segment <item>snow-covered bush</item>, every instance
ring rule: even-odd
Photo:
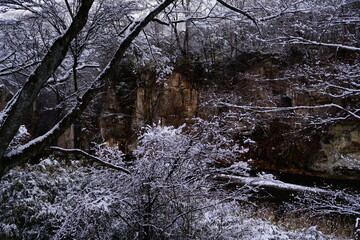
[[[106,143],[102,143],[100,144],[95,144],[92,149],[98,157],[107,162],[110,163],[121,165],[123,164],[123,161],[122,161],[125,155],[118,147],[110,146],[109,147]]]
[[[200,157],[202,161],[212,166],[219,165],[223,167],[227,167],[231,166],[236,163],[240,156],[248,151],[248,149],[240,146],[233,140],[234,134],[234,129],[228,124],[233,124],[226,121],[224,121],[219,117],[214,117],[211,121],[207,121],[199,118],[195,119],[197,123],[192,126],[191,130],[194,140],[192,152]],[[239,167],[238,171],[245,173],[248,167],[246,163],[243,162],[241,170]]]
[[[328,236],[319,231],[314,227],[306,228],[298,230],[290,230],[285,227],[270,221],[259,218],[253,217],[254,212],[248,210],[249,206],[247,205],[239,205],[239,203],[235,201],[228,201],[215,204],[216,207],[207,209],[203,217],[196,223],[198,229],[201,229],[201,235],[198,239],[212,239],[235,240],[250,240],[248,239],[265,240],[275,239],[282,240],[328,240],[333,239],[333,236]]]
[[[214,207],[213,200],[209,202],[209,183],[207,179],[205,152],[209,147],[201,143],[197,137],[184,132],[185,125],[179,128],[154,126],[145,129],[139,140],[138,147],[134,152],[136,159],[130,170],[131,174],[127,175],[115,170],[91,165],[85,162],[75,161],[59,162],[53,159],[46,159],[37,165],[28,165],[21,169],[12,170],[0,183],[1,194],[0,203],[0,235],[5,239],[47,239],[51,237],[55,239],[79,239],[90,238],[95,235],[102,239],[120,238],[159,238],[189,238],[202,229],[197,229],[196,223],[208,208]],[[122,164],[121,159],[123,155],[121,151],[104,145],[97,145],[97,156],[108,162],[115,164]],[[216,199],[216,193],[213,189],[214,198]]]
[[[0,239],[113,239],[260,239],[295,239],[327,239],[321,233],[312,229],[297,232],[288,230],[272,223],[254,217],[248,207],[248,194],[251,189],[245,187],[237,190],[225,191],[218,185],[214,185],[207,177],[212,171],[207,162],[217,156],[229,156],[224,147],[216,141],[218,136],[212,136],[213,141],[205,142],[200,136],[205,130],[197,135],[186,133],[185,126],[179,128],[169,127],[154,126],[145,128],[138,142],[138,147],[134,152],[136,159],[130,167],[131,174],[77,160],[59,161],[53,158],[48,158],[35,165],[29,165],[11,170],[0,182]],[[97,156],[113,164],[122,164],[122,152],[114,148],[98,145]],[[229,171],[246,171],[246,164],[238,163],[228,168]],[[220,149],[220,155],[216,155],[216,149]],[[209,151],[208,157],[205,152]]]
[[[127,219],[134,226],[138,226],[138,234],[144,238],[149,237],[153,239],[164,238],[188,238],[194,230],[194,221],[199,212],[207,193],[206,176],[203,170],[204,166],[200,159],[196,159],[193,150],[193,137],[183,132],[184,126],[176,129],[175,127],[148,126],[140,138],[138,147],[134,152],[137,160],[133,170],[131,191],[128,197],[132,197],[133,204],[136,203],[137,207],[133,209],[132,215],[137,217],[134,219]]]
[[[7,175],[3,177],[0,183],[0,223],[0,239],[46,239],[54,233],[57,224],[57,220],[61,221],[65,214],[61,209],[57,207],[57,202],[65,193],[64,191],[72,184],[76,185],[65,173],[65,169],[59,166],[58,161],[47,159],[35,166],[25,166],[24,169],[17,169],[10,171]]]
[[[21,169],[14,169],[5,176],[0,183],[0,239],[84,239],[96,236],[100,239],[111,239],[120,229],[117,225],[119,221],[115,211],[121,208],[117,207],[121,202],[121,192],[124,175],[116,170],[95,168],[79,161],[58,162],[57,160],[49,158],[42,161],[37,165],[28,165]]]
[[[155,126],[147,128],[139,142],[139,146],[135,153],[137,160],[131,168],[131,175],[126,175],[115,170],[93,166],[79,161],[69,161],[65,163],[60,163],[53,159],[46,159],[37,165],[28,165],[21,169],[13,170],[0,181],[1,194],[0,199],[0,236],[4,239],[83,239],[95,236],[100,239],[139,238],[150,238],[184,236],[192,232],[193,222],[201,205],[197,204],[204,201],[206,194],[205,178],[199,170],[202,163],[193,164],[189,149],[191,145],[190,136],[182,133],[182,129]],[[104,146],[98,146],[97,155],[107,161],[117,164],[121,164],[122,153],[115,149]]]

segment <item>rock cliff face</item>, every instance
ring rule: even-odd
[[[360,175],[360,120],[349,116],[338,108],[321,106],[335,104],[355,108],[359,99],[357,94],[341,97],[337,89],[329,89],[327,85],[335,85],[339,88],[348,87],[346,77],[341,71],[342,67],[330,62],[314,66],[304,63],[302,56],[295,52],[285,57],[253,53],[243,55],[225,64],[220,64],[207,71],[203,71],[194,78],[187,74],[195,69],[182,69],[182,71],[174,71],[165,81],[158,83],[155,75],[148,72],[136,75],[129,71],[110,84],[103,104],[103,110],[99,122],[101,139],[111,145],[115,145],[129,154],[134,146],[137,132],[145,125],[157,124],[178,126],[184,123],[191,123],[191,119],[198,117],[210,120],[213,115],[217,115],[237,126],[239,130],[233,137],[241,144],[247,144],[242,141],[249,138],[256,142],[250,146],[250,152],[238,158],[245,160],[252,159],[254,165],[262,169],[269,169],[287,172],[335,178],[345,178],[358,179]]]
[[[88,149],[92,141],[105,142],[120,149],[129,155],[136,144],[136,136],[143,126],[157,124],[179,126],[185,123],[191,124],[193,119],[197,117],[210,120],[215,115],[237,127],[233,137],[240,145],[248,145],[250,151],[233,161],[251,159],[256,168],[335,178],[360,179],[360,120],[335,107],[322,107],[330,104],[343,106],[355,112],[360,108],[360,96],[354,86],[359,86],[360,67],[354,58],[344,57],[340,59],[323,61],[306,62],[303,54],[295,51],[285,56],[250,53],[242,54],[237,58],[209,67],[193,64],[175,68],[174,72],[161,81],[157,81],[156,71],[147,69],[139,71],[128,63],[124,63],[119,70],[107,84],[107,89],[98,102],[86,113],[87,117],[81,120],[59,139],[59,144],[64,147],[80,147]],[[0,109],[4,108],[11,94],[3,85],[0,89]],[[250,145],[245,140],[250,139],[256,143]],[[40,126],[46,126],[51,123],[44,123]]]
[[[133,123],[134,128],[144,126],[144,124],[148,124],[159,123],[163,125],[169,125],[178,126],[184,123],[189,119],[195,118],[197,116],[198,92],[191,84],[191,79],[189,79],[184,75],[180,73],[173,73],[168,77],[166,81],[162,83],[162,86],[155,86],[141,87],[137,89],[135,107],[136,105],[135,119]]]
[[[360,175],[360,127],[358,123],[347,122],[349,124],[337,124],[329,127],[322,137],[320,139],[319,148],[315,154],[310,159],[309,168],[314,171],[320,171],[328,173],[332,175],[355,177]]]
[[[102,109],[99,120],[100,136],[101,140],[112,146],[117,146],[126,153],[130,153],[135,146],[136,135],[141,128],[147,125],[157,124],[178,126],[197,116],[198,92],[194,85],[193,81],[183,74],[178,72],[169,75],[165,80],[157,81],[156,74],[149,70],[137,73],[128,65],[124,64],[119,70],[119,74],[112,79],[107,83],[108,87],[105,95],[102,99]]]
[[[241,140],[250,138],[256,142],[250,146],[250,151],[242,159],[252,159],[254,165],[262,169],[266,169],[331,178],[350,179],[360,179],[360,154],[359,135],[360,119],[351,116],[345,111],[335,106],[343,106],[354,111],[360,108],[358,91],[359,79],[353,76],[359,76],[360,70],[359,64],[352,58],[345,54],[342,59],[332,59],[310,62],[304,61],[300,53],[296,52],[285,57],[259,54],[245,54],[214,71],[211,76],[214,80],[201,88],[200,93],[199,105],[204,106],[199,111],[199,116],[205,118],[213,114],[218,114],[228,121],[236,122],[238,129],[237,138],[240,144],[247,144]]]

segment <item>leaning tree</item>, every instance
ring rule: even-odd
[[[0,134],[1,138],[0,147],[0,177],[12,168],[20,165],[40,156],[49,149],[51,143],[61,135],[80,115],[91,101],[101,90],[104,86],[105,80],[111,76],[122,59],[126,51],[132,42],[146,26],[157,15],[175,1],[173,0],[166,0],[161,3],[139,20],[134,20],[125,28],[125,36],[121,41],[113,57],[104,69],[93,81],[80,97],[78,97],[72,108],[56,125],[43,135],[29,142],[14,149],[9,150],[9,145],[16,134],[28,111],[46,83],[62,62],[69,50],[73,41],[79,34],[86,24],[94,0],[81,0],[76,14],[72,19],[70,26],[54,41],[41,61],[33,72],[28,78],[23,87],[14,95],[0,115]],[[3,4],[21,4],[21,1],[9,1],[3,0]]]

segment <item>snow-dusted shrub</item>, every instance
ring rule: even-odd
[[[110,146],[109,147],[106,143],[103,143],[99,144],[95,144],[92,149],[98,157],[107,162],[115,164],[123,165],[123,161],[122,161],[125,155],[118,147]]]
[[[29,165],[11,170],[0,182],[0,239],[9,240],[26,239],[327,239],[319,232],[311,229],[298,232],[288,231],[269,222],[253,218],[250,212],[239,203],[248,202],[248,194],[249,188],[245,187],[237,191],[224,191],[217,185],[213,185],[207,178],[212,171],[206,162],[217,156],[230,156],[222,145],[215,142],[204,142],[200,135],[186,134],[184,125],[179,128],[155,126],[146,128],[140,138],[138,147],[134,153],[136,159],[130,168],[130,174],[97,165],[90,164],[84,160],[59,161],[52,158],[45,159],[36,165]],[[98,145],[97,156],[115,164],[122,164],[122,153],[116,149]],[[246,171],[246,164],[238,163],[228,168],[228,172]],[[221,149],[220,154],[216,155],[216,149]],[[209,151],[210,158],[205,152]]]
[[[254,212],[248,209],[249,206],[241,205],[236,201],[227,201],[215,204],[216,207],[207,209],[203,217],[196,222],[197,228],[201,229],[199,239],[211,239],[234,240],[247,240],[251,239],[262,240],[268,240],[272,239],[283,240],[329,240],[335,238],[332,236],[328,236],[319,231],[314,227],[307,228],[296,230],[290,230],[283,226],[263,219],[253,217]]]
[[[122,185],[122,174],[113,170],[95,168],[77,161],[71,161],[66,163],[51,159],[45,159],[37,165],[27,165],[22,169],[18,168],[9,172],[0,182],[0,239],[79,239],[90,238],[95,235],[102,239],[109,239],[117,232],[111,228],[113,221],[120,221],[114,215],[117,208],[119,194],[118,190]]]
[[[236,162],[240,155],[248,151],[248,149],[239,146],[233,139],[234,134],[234,130],[231,126],[227,126],[228,122],[222,120],[218,117],[214,117],[211,121],[207,121],[199,118],[195,119],[197,123],[192,126],[191,131],[195,139],[194,144],[192,151],[196,152],[200,156],[203,161],[211,165],[231,166],[235,162]]]
[[[10,171],[7,175],[3,177],[0,183],[0,239],[46,239],[54,233],[57,224],[57,220],[61,221],[64,216],[64,212],[56,206],[57,200],[64,194],[63,191],[68,188],[71,179],[65,176],[62,176],[65,171],[56,160],[47,159],[35,166],[25,166],[24,169],[15,169]]]
[[[137,227],[139,236],[158,239],[163,237],[170,238],[182,238],[189,237],[193,231],[195,216],[199,214],[199,208],[201,208],[207,193],[206,176],[203,170],[204,166],[200,159],[196,159],[193,150],[193,137],[183,132],[184,125],[179,128],[155,126],[152,127],[148,126],[140,138],[138,147],[134,152],[137,160],[133,170],[131,191],[129,195],[137,206],[133,211],[131,215],[137,218],[127,220]]]
[[[92,165],[85,162],[75,161],[59,162],[53,159],[46,159],[37,165],[30,165],[10,171],[0,182],[0,236],[4,239],[92,239],[94,235],[99,239],[127,239],[151,237],[151,238],[185,236],[192,231],[193,221],[199,207],[195,202],[205,197],[204,177],[201,173],[201,162],[194,163],[189,150],[191,146],[190,136],[182,133],[182,128],[158,127],[148,127],[139,142],[139,146],[135,153],[137,159],[131,169],[132,175],[126,175],[115,170]],[[98,145],[97,155],[107,161],[117,164],[121,164],[122,153],[116,149]]]
[[[37,165],[28,165],[21,169],[12,170],[0,183],[1,194],[0,201],[0,235],[5,239],[84,239],[96,236],[100,239],[168,238],[173,239],[186,238],[191,239],[201,231],[196,224],[210,207],[214,209],[218,196],[214,190],[209,194],[210,185],[207,179],[205,152],[208,148],[197,137],[184,132],[184,126],[179,128],[155,126],[145,129],[139,140],[138,148],[134,152],[136,160],[131,167],[131,174],[127,175],[112,169],[105,168],[84,162],[76,161],[59,162],[53,159],[46,159]],[[96,156],[114,164],[122,164],[123,153],[114,148],[98,145]]]

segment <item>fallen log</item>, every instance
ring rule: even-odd
[[[331,195],[333,193],[330,191],[319,188],[303,186],[301,185],[286,183],[278,180],[272,179],[268,179],[260,177],[248,177],[231,175],[223,174],[216,174],[213,178],[218,181],[226,182],[232,184],[244,186],[248,186],[262,188],[266,190],[284,191],[288,192],[297,193],[308,193],[323,194],[327,194]]]

